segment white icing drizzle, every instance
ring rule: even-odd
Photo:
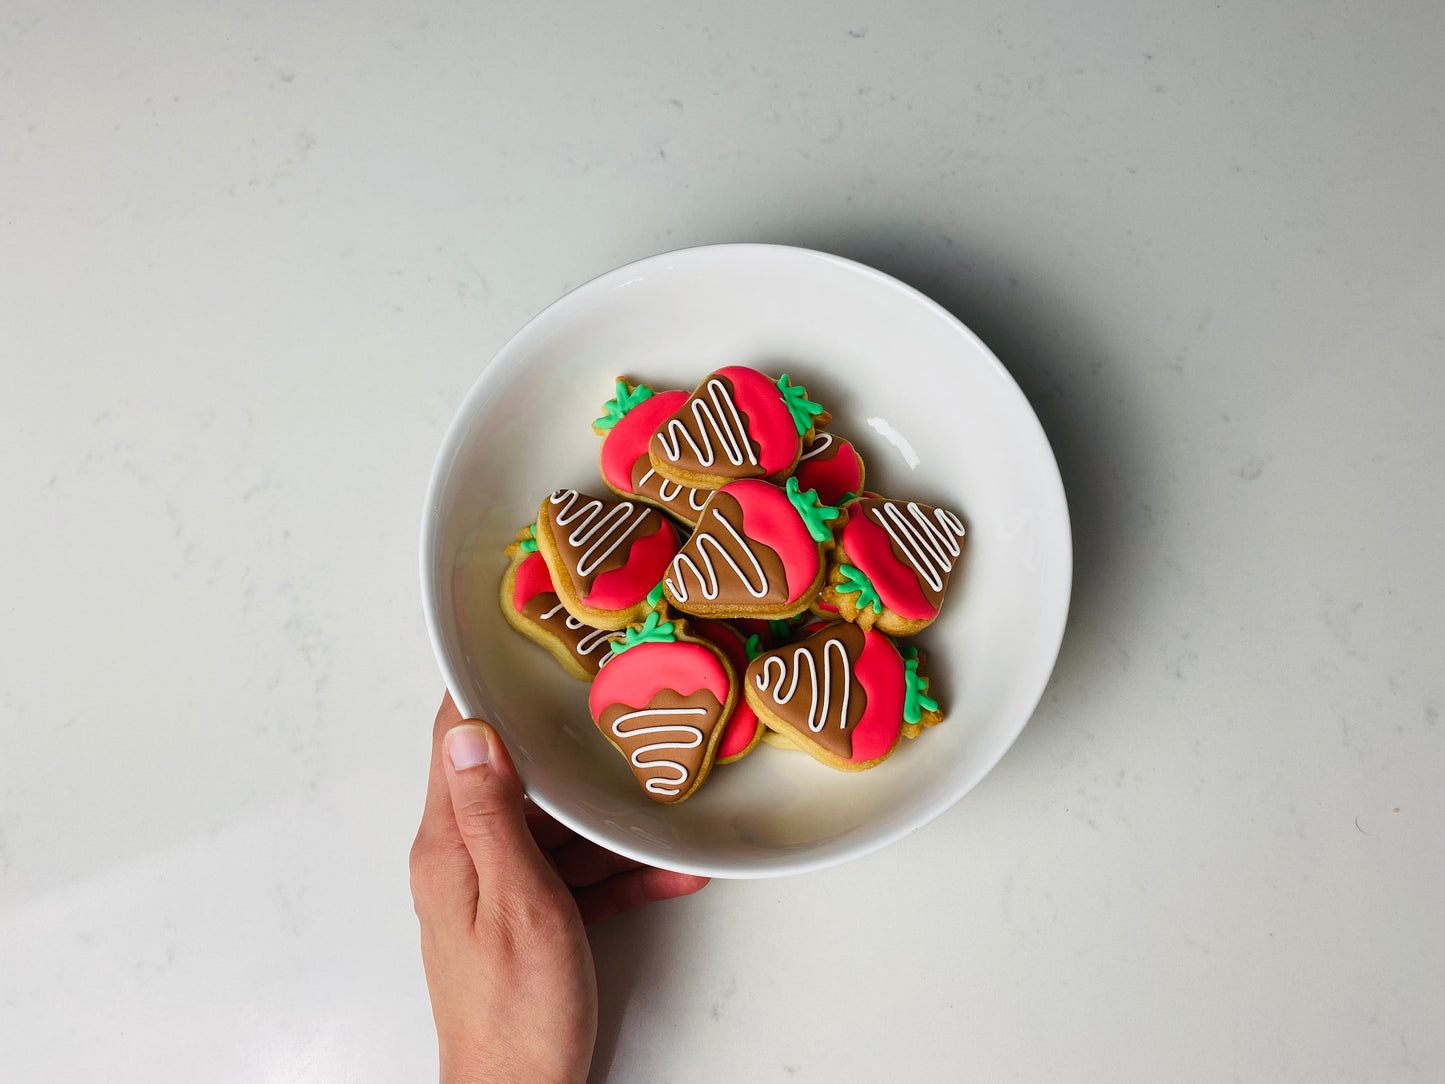
[[[575,653],[582,656],[588,655],[607,644],[610,638],[616,634],[616,630],[593,630],[580,639],[575,648]],[[564,623],[569,630],[576,631],[585,627],[584,623],[567,613]],[[549,620],[565,607],[560,601],[552,609],[541,615],[540,621]]]
[[[656,741],[638,747],[630,756],[630,763],[637,768],[666,768],[677,774],[675,779],[668,776],[648,778],[643,786],[650,794],[677,795],[690,777],[690,772],[679,762],[663,758],[643,762],[642,756],[656,751],[693,749],[701,745],[704,739],[702,730],[689,724],[676,722],[649,726],[641,726],[624,732],[622,725],[632,719],[642,717],[663,717],[706,716],[708,709],[701,707],[688,708],[642,709],[619,715],[611,724],[612,734],[618,738],[669,734],[689,736],[686,741]]]
[[[703,386],[710,399],[699,397],[692,400],[692,412],[704,446],[700,448],[681,419],[673,418],[657,434],[658,441],[668,459],[674,463],[680,458],[682,439],[686,440],[701,467],[712,466],[716,460],[713,442],[707,433],[710,426],[722,451],[732,465],[741,466],[745,461],[758,466],[740,411],[720,378],[713,377]]]
[[[574,521],[580,521],[567,538],[570,546],[578,547],[592,540],[590,546],[577,558],[576,575],[584,577],[590,575],[604,562],[636,531],[650,511],[647,507],[623,500],[604,512],[604,502],[594,498],[578,505],[582,495],[572,489],[560,489],[550,494],[549,503],[564,506],[552,516],[554,524],[564,527]]]
[[[919,577],[936,592],[943,590],[944,577],[950,573],[961,551],[958,539],[965,535],[965,526],[955,515],[944,509],[934,509],[935,523],[915,501],[906,506],[912,522],[905,516],[898,502],[886,502],[881,506],[872,508],[873,515],[907,557]]]
[[[672,563],[672,572],[665,580],[678,602],[688,602],[689,593],[683,577],[684,570],[690,570],[697,579],[703,598],[709,600],[715,599],[719,591],[719,582],[716,567],[705,547],[708,542],[733,570],[753,597],[760,599],[766,596],[769,586],[766,575],[749,543],[715,507],[712,514],[736,541],[748,558],[757,577],[758,586],[754,586],[749,576],[716,537],[702,530],[695,536],[696,548],[703,565],[702,570],[686,553],[678,553]]]
[[[839,714],[839,729],[846,729],[848,722],[848,708],[852,679],[851,666],[846,647],[840,639],[833,637],[826,640],[821,650],[822,662],[822,693],[821,704],[819,698],[819,661],[809,648],[802,645],[793,651],[792,681],[785,694],[780,694],[787,675],[787,666],[781,655],[770,655],[765,659],[763,668],[755,678],[755,684],[760,691],[767,690],[773,665],[777,665],[777,676],[770,695],[780,705],[790,703],[798,688],[803,660],[807,662],[810,677],[811,695],[809,703],[808,724],[809,730],[815,733],[822,731],[827,723],[832,695],[832,661],[834,648],[843,680]]]
[[[800,456],[800,462],[813,458],[832,446],[835,438],[831,433],[824,431],[819,431],[808,449]]]
[[[701,511],[708,495],[708,491],[699,490],[664,479],[659,479],[659,498],[667,503],[676,499],[679,494],[686,490],[688,494],[687,503],[695,511]],[[637,482],[639,489],[656,473],[654,469],[650,468]],[[673,488],[669,494],[669,486]],[[702,503],[698,503],[701,496]]]

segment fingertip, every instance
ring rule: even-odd
[[[448,764],[453,772],[460,772],[484,766],[494,762],[497,737],[492,727],[482,721],[469,721],[452,726],[444,735],[444,747]]]

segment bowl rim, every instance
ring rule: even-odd
[[[706,861],[668,860],[666,868],[676,872],[736,880],[794,875],[824,869],[875,853],[933,822],[977,786],[1008,752],[1033,716],[1051,680],[1066,630],[1072,599],[1074,564],[1072,524],[1065,490],[1052,445],[1026,395],[992,351],[966,324],[936,301],[898,278],[852,259],[805,247],[757,242],[738,242],[686,247],[655,254],[619,266],[578,284],[541,309],[504,343],[482,369],[454,412],[430,471],[422,512],[419,554],[423,614],[431,646],[447,688],[463,718],[475,718],[471,705],[457,691],[462,686],[445,650],[435,603],[437,581],[434,561],[438,528],[438,501],[478,401],[518,365],[525,346],[546,324],[551,314],[580,292],[591,292],[677,259],[706,260],[721,256],[755,255],[760,257],[814,260],[839,266],[901,293],[933,312],[974,345],[1022,405],[1048,455],[1048,487],[1063,517],[1064,581],[1056,612],[1043,614],[1042,628],[1051,621],[1045,677],[1005,743],[975,770],[939,792],[914,821],[848,847],[827,850],[821,855],[801,856],[754,869],[714,865]],[[536,805],[576,834],[627,858],[651,865],[657,858],[623,838],[598,838],[554,803],[527,792]]]

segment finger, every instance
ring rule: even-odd
[[[568,886],[574,888],[596,885],[619,873],[642,868],[642,863],[616,854],[587,840],[578,838],[556,849],[553,853],[559,874]]]
[[[462,720],[462,716],[447,691],[439,708],[434,723],[428,788],[424,808],[422,827],[424,831],[435,831],[445,835],[455,835],[459,841],[443,759],[444,735]]]
[[[708,884],[708,878],[645,867],[619,874],[600,884],[579,890],[575,895],[584,923],[593,924],[622,913],[654,903],[691,894]]]
[[[476,871],[478,886],[477,914],[507,909],[510,904],[550,890],[543,873],[548,868],[527,826],[521,780],[497,732],[486,723],[470,721],[455,726],[445,735],[443,761],[456,823]]]
[[[550,851],[577,837],[575,833],[538,807],[532,804],[529,799],[526,806],[526,816],[529,829],[534,839],[543,850]]]
[[[421,823],[410,853],[411,884],[416,912],[423,920],[458,921],[475,915],[477,895],[476,871],[457,826],[443,764],[443,736],[460,718],[460,713],[447,693],[438,711],[434,727],[428,790]]]

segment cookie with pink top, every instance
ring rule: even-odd
[[[687,635],[683,621],[663,621],[660,614],[652,611],[641,625],[630,628],[611,647],[613,655],[592,684],[588,701],[592,719],[607,740],[626,759],[644,793],[654,801],[671,804],[686,800],[704,783],[712,768],[730,716],[739,700],[736,673],[723,651],[709,642]]]
[[[558,489],[541,503],[536,523],[536,540],[559,598],[572,616],[593,628],[617,629],[642,620],[655,605],[648,598],[680,546],[675,526],[654,507],[614,498],[596,498],[571,489]]]
[[[647,445],[650,462],[660,475],[675,483],[710,490],[740,479],[760,479],[780,483],[794,472],[804,446],[814,437],[815,427],[827,424],[830,418],[820,405],[809,400],[803,387],[792,385],[786,373],[778,380],[749,367],[729,366],[709,374],[671,415],[661,423]]]
[[[865,468],[861,457],[851,442],[828,430],[817,430],[804,449],[794,473],[801,488],[816,490],[822,503],[838,506],[864,492]]]
[[[694,636],[704,639],[721,649],[737,674],[743,673],[754,655],[761,652],[759,633],[746,636],[730,622],[700,618],[689,625]],[[717,764],[728,764],[739,760],[754,750],[762,739],[766,729],[751,706],[740,697],[727,723],[717,751]]]
[[[726,618],[743,617],[782,619],[794,616],[814,602],[823,583],[825,552],[832,543],[831,522],[841,521],[838,509],[820,504],[814,492],[801,492],[793,478],[783,488],[757,480],[734,481],[710,494],[694,532],[672,560],[662,581],[667,601],[678,610],[699,616]]]
[[[568,613],[556,592],[544,560],[538,550],[532,526],[523,529],[505,551],[511,560],[502,578],[500,597],[502,614],[512,627],[553,654],[566,671],[584,682],[592,680],[610,654],[608,644],[614,632],[592,628]]]
[[[828,585],[821,594],[821,605],[836,607],[842,618],[898,636],[910,636],[928,626],[938,616],[952,575],[962,556],[966,530],[962,519],[950,510],[922,504],[865,496],[844,505],[848,517],[829,559]]]
[[[751,662],[744,676],[744,695],[764,724],[818,761],[837,770],[855,772],[874,767],[892,754],[907,729],[932,725],[943,719],[937,702],[927,695],[928,680],[919,673],[917,656],[907,658],[884,633],[839,620],[826,625],[803,640],[764,653]]]
[[[620,377],[616,381],[616,395],[604,404],[603,415],[593,422],[593,431],[604,438],[599,455],[599,466],[604,483],[615,495],[659,507],[690,527],[695,525],[708,493],[668,479],[658,473],[649,460],[648,445],[659,426],[680,409],[689,397],[686,391],[656,391],[645,384],[632,384]]]

